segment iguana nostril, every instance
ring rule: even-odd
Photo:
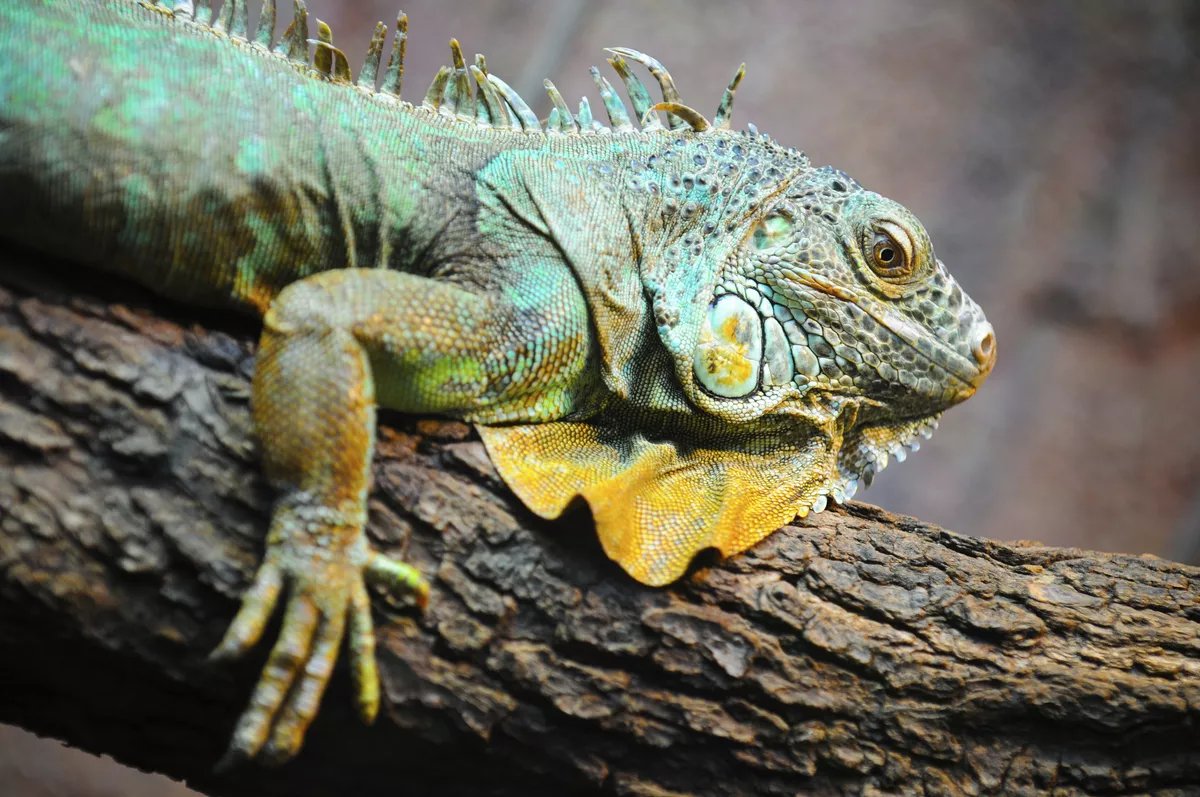
[[[981,377],[989,373],[995,362],[996,350],[995,335],[992,327],[988,322],[983,322],[972,332],[972,352],[980,367]]]

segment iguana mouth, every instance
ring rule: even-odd
[[[793,273],[797,280],[806,287],[844,302],[852,303],[906,344],[921,358],[962,383],[965,394],[954,403],[970,396],[990,372],[994,357],[994,344],[987,354],[982,367],[964,357],[914,323],[866,295],[836,284],[808,270],[795,269]]]
[[[859,306],[871,315],[874,319],[907,344],[924,360],[938,367],[967,385],[971,394],[990,370],[990,367],[983,369],[958,353],[940,340],[930,335],[919,326],[889,309],[885,308],[864,307],[861,303]]]

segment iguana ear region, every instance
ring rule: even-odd
[[[763,353],[762,322],[757,311],[741,298],[735,295],[728,294],[722,296],[711,306],[702,323],[694,358],[694,373],[696,378],[706,389],[721,397],[741,397],[752,393],[758,386]]]
[[[823,508],[834,465],[828,438],[819,433],[798,438],[766,423],[757,434],[729,434],[718,428],[667,431],[665,438],[653,439],[637,429],[665,427],[605,415],[583,422],[478,427],[486,448],[503,479],[532,511],[545,518],[557,518],[577,496],[589,504],[604,551],[638,581],[657,587],[679,579],[696,553],[711,547],[728,556],[747,549],[816,504]],[[693,446],[678,441],[704,441]]]

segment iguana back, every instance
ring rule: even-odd
[[[308,61],[307,31],[294,31],[275,54],[227,24],[223,37],[200,25],[184,24],[135,2],[79,0],[0,4],[0,235],[79,263],[117,271],[175,299],[250,307],[262,313],[284,285],[311,274],[339,267],[380,267],[428,272],[473,233],[469,209],[475,202],[474,172],[501,150],[544,146],[544,138],[479,128],[443,114],[416,109],[391,93],[352,86],[346,80],[318,79]]]

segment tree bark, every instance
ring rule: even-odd
[[[416,564],[434,583],[428,611],[375,598],[384,707],[374,728],[355,720],[345,672],[339,671],[299,759],[277,770],[249,766],[221,776],[211,771],[265,659],[265,643],[252,659],[229,667],[206,664],[259,560],[270,501],[249,431],[247,399],[256,323],[166,303],[134,287],[58,269],[22,253],[0,254],[0,718],[183,780],[212,795],[761,795],[1192,794],[1200,781],[1200,570],[1149,557],[1121,556],[971,538],[855,503],[783,529],[743,556],[700,562],[684,580],[665,590],[637,585],[604,557],[583,508],[557,523],[536,519],[503,487],[469,426],[382,414],[369,530],[376,546]]]

